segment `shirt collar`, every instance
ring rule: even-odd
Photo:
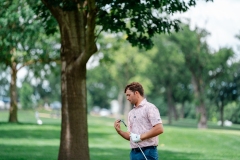
[[[145,97],[138,106],[135,106],[134,104],[134,108],[138,108],[144,106],[144,105],[147,101]]]

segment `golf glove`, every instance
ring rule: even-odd
[[[142,141],[140,138],[140,135],[132,133],[130,135],[131,140],[136,143]]]

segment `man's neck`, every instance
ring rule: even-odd
[[[139,106],[141,102],[145,99],[144,97],[140,97],[138,101],[135,105],[137,108]]]

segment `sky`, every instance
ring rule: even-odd
[[[203,28],[207,30],[207,31],[211,33],[207,40],[210,45],[214,50],[218,50],[221,47],[233,47],[236,51],[237,45],[240,45],[240,40],[237,40],[235,37],[236,34],[240,34],[240,0],[214,0],[214,2],[204,2],[204,0],[198,0],[196,6],[191,8],[190,9],[190,10],[185,13],[177,16],[187,18],[191,19],[190,20],[191,27],[199,26],[197,27],[202,28]]]

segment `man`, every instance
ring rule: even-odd
[[[130,141],[130,145],[132,149],[130,153],[130,160],[145,160],[144,156],[139,148],[140,147],[148,160],[158,160],[158,154],[157,150],[158,142],[158,135],[163,133],[163,128],[162,121],[160,117],[160,114],[156,106],[148,102],[144,97],[144,92],[143,88],[141,84],[137,82],[133,82],[125,87],[125,94],[129,102],[134,105],[132,110],[128,114],[128,133],[121,130],[120,126],[121,120],[115,120],[114,126],[118,134],[122,136],[125,139]]]

